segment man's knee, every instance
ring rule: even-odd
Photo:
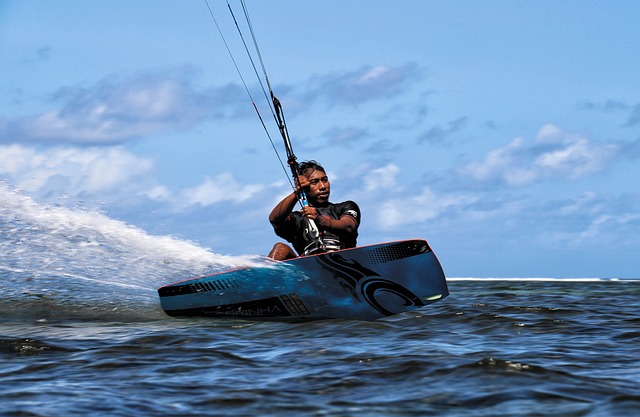
[[[268,256],[270,258],[277,260],[283,260],[295,258],[296,256],[295,252],[287,245],[278,241],[273,247]]]

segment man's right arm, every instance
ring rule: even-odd
[[[272,211],[269,216],[269,220],[272,225],[276,227],[282,224],[286,219],[292,211],[298,201],[298,197],[295,193],[291,193],[291,194],[285,197],[281,202],[276,205]]]

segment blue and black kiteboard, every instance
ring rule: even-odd
[[[422,307],[442,299],[449,294],[444,273],[437,258],[425,240],[408,240],[380,244],[297,258],[280,262],[274,261],[264,266],[231,270],[175,283],[159,288],[158,292],[163,310],[170,316],[204,316],[218,318],[230,317],[239,318],[279,320],[311,320],[335,318],[374,320]]]

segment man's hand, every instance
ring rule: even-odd
[[[308,218],[312,220],[316,220],[318,216],[316,208],[309,206],[305,206],[302,210],[303,214]]]
[[[300,194],[301,190],[303,191],[307,190],[310,185],[310,183],[308,179],[303,175],[298,175],[296,179],[296,186],[295,191],[296,195]]]

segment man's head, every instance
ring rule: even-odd
[[[326,172],[324,168],[318,163],[314,160],[308,160],[310,161],[305,161],[300,163],[298,167],[298,174],[308,176],[309,172],[308,174],[307,171],[314,170],[323,171],[321,172]]]
[[[325,171],[323,167],[314,160],[311,160],[300,163],[298,169],[299,175],[303,175],[309,181],[310,185],[306,191],[307,197],[312,206],[321,206],[329,202],[330,192],[330,184]]]

